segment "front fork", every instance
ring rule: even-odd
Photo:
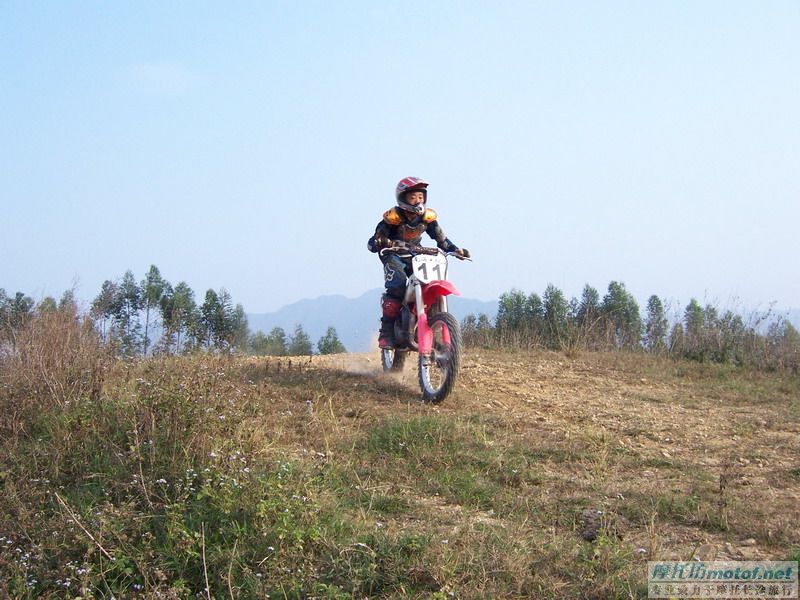
[[[433,333],[428,323],[427,307],[423,304],[422,290],[422,286],[418,284],[415,287],[415,296],[417,311],[417,335],[418,351],[420,355],[427,358],[431,358],[433,347]],[[441,332],[442,338],[442,342],[446,345],[450,345],[450,339],[448,327],[443,327]],[[441,304],[441,308],[442,312],[447,312],[447,300],[445,296],[441,296],[438,300]]]

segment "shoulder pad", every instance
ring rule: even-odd
[[[386,211],[383,215],[383,219],[387,224],[392,225],[398,225],[402,224],[403,220],[398,211],[397,208],[393,208]]]
[[[437,220],[438,216],[434,209],[426,209],[423,215],[423,222],[430,223]]]

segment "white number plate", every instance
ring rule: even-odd
[[[423,283],[428,283],[435,280],[447,280],[447,258],[439,254],[437,255],[416,255],[412,260],[412,266],[413,272],[417,279]]]

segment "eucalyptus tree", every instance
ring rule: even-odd
[[[596,288],[586,284],[583,289],[581,296],[574,311],[574,317],[575,323],[587,347],[594,350],[599,349],[602,343],[600,332],[598,326],[602,320],[602,314],[600,296]]]
[[[644,338],[645,347],[649,352],[660,353],[666,350],[667,335],[669,330],[669,323],[665,313],[664,305],[660,298],[656,295],[651,295],[647,302],[645,323],[644,328],[645,333]]]
[[[145,315],[143,341],[143,354],[147,355],[150,342],[149,336],[151,321],[151,312],[155,313],[159,308],[165,293],[169,284],[162,277],[159,270],[155,265],[151,265],[149,270],[140,284],[141,296],[141,305]]]
[[[683,317],[684,333],[682,351],[685,357],[694,359],[703,362],[705,358],[704,346],[703,342],[705,325],[705,314],[703,309],[699,302],[693,297],[685,308]]]
[[[293,356],[305,356],[313,354],[313,347],[310,338],[304,330],[301,324],[296,325],[294,333],[288,347],[288,355]]]
[[[318,340],[317,348],[320,354],[326,354],[345,353],[346,349],[338,337],[335,327],[329,326],[325,334]]]
[[[37,304],[36,309],[37,314],[42,315],[56,313],[59,309],[58,304],[55,299],[51,296],[46,296]]]
[[[545,334],[546,345],[551,349],[557,350],[563,348],[567,341],[569,330],[570,310],[569,305],[562,291],[551,283],[546,288],[542,297],[544,308]]]
[[[249,329],[247,317],[244,309],[241,304],[237,304],[230,316],[232,320],[232,332],[231,343],[233,347],[242,352],[246,351],[249,337]]]
[[[116,287],[111,309],[114,319],[112,335],[122,354],[128,356],[134,355],[139,347],[139,338],[141,334],[141,328],[138,318],[138,314],[142,306],[142,292],[132,273],[129,269],[124,275],[121,281]]]
[[[520,331],[523,327],[526,321],[526,312],[527,297],[523,292],[517,289],[514,289],[501,295],[498,302],[498,310],[496,318],[496,325],[499,330],[504,331]]]
[[[265,354],[276,356],[284,356],[288,354],[288,349],[289,343],[287,335],[285,331],[282,327],[276,326],[269,333],[266,337],[266,350]]]
[[[615,348],[637,349],[641,347],[641,339],[643,326],[638,304],[631,294],[626,289],[624,283],[613,281],[609,284],[607,293],[604,297],[601,307],[608,331],[611,336],[611,342]]]
[[[90,310],[90,314],[95,321],[100,321],[101,325],[101,335],[104,342],[108,342],[107,323],[111,321],[113,327],[114,308],[114,304],[117,293],[117,284],[109,280],[107,280],[102,283],[101,289],[97,297],[93,300]]]
[[[202,342],[208,350],[215,345],[216,334],[219,329],[219,323],[222,318],[222,307],[219,296],[213,289],[207,289],[204,301],[200,308],[200,319]]]
[[[173,288],[167,284],[160,305],[161,316],[164,327],[163,340],[162,344],[168,352],[173,351],[180,354],[187,346],[192,347],[192,334],[197,331],[197,315],[198,311],[193,291],[186,282],[181,281]]]
[[[7,296],[5,290],[0,289],[0,336],[0,341],[4,338],[11,343],[12,347],[16,347],[16,342],[17,336],[25,324],[32,315],[35,304],[33,300],[22,292],[17,292],[13,298]]]

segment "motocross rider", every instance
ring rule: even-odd
[[[397,206],[387,210],[376,227],[374,235],[368,240],[368,248],[373,254],[384,248],[400,246],[406,244],[419,245],[423,233],[427,233],[443,251],[456,253],[460,258],[470,258],[468,250],[458,247],[446,237],[437,220],[437,215],[434,210],[426,207],[428,182],[416,177],[406,177],[397,184],[395,192]],[[378,346],[382,349],[393,349],[395,344],[394,331],[394,324],[400,312],[410,270],[410,258],[403,259],[392,253],[385,253],[381,258],[384,270],[385,291],[381,299],[382,312]]]

